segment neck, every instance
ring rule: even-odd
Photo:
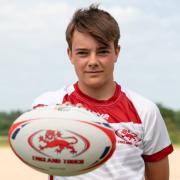
[[[81,91],[82,92],[87,95],[95,99],[100,100],[107,100],[113,96],[115,92],[116,88],[116,84],[113,80],[111,83],[99,86],[100,87],[96,87],[86,86],[84,85],[79,82],[78,81],[78,86]]]

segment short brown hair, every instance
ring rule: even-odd
[[[68,45],[71,50],[72,46],[72,39],[74,31],[76,30],[83,33],[88,33],[100,43],[101,43],[107,46],[110,42],[114,42],[114,46],[118,48],[118,43],[120,36],[120,32],[118,24],[114,18],[107,12],[98,8],[98,5],[96,5],[92,4],[89,8],[85,9],[79,9],[75,12],[73,17],[66,29],[66,38]]]

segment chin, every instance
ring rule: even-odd
[[[87,80],[85,83],[86,86],[90,88],[98,88],[102,87],[105,83],[105,81],[104,80],[96,79],[90,79],[92,80]]]

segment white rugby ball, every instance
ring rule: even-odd
[[[112,155],[115,150],[116,140],[114,131],[104,119],[95,114],[85,109],[69,105],[64,105],[62,106],[56,106],[40,108],[22,114],[12,125],[9,131],[9,142],[12,149],[17,156],[26,164],[37,170],[50,175],[65,176],[71,176],[86,173],[97,168],[108,160]]]

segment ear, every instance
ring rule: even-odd
[[[71,64],[75,64],[74,63],[72,56],[72,51],[68,46],[67,51],[67,53],[69,58],[71,62]]]
[[[116,63],[121,49],[120,44],[119,46],[115,48],[115,54],[116,56],[115,61]]]

